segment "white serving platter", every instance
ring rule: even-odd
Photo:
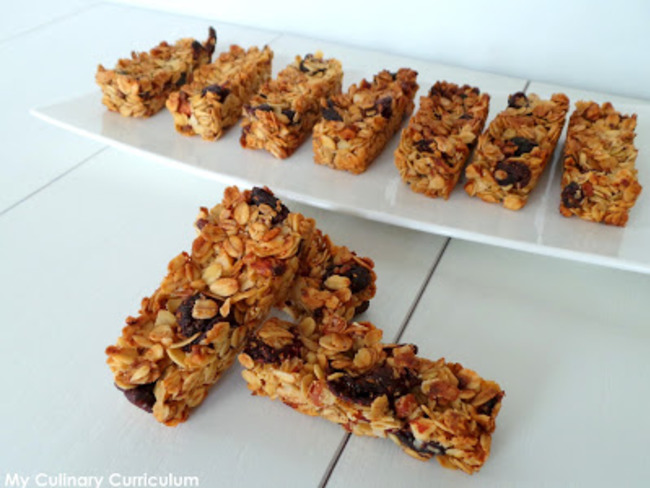
[[[101,103],[101,95],[99,90],[52,105],[34,109],[33,114],[46,121],[90,138],[223,183],[244,185],[266,185],[279,195],[314,206],[421,231],[509,248],[650,274],[650,213],[647,190],[642,193],[625,229],[561,217],[559,210],[561,166],[559,159],[565,136],[560,139],[555,156],[523,210],[515,212],[468,197],[462,188],[462,180],[448,201],[433,199],[413,193],[401,180],[392,159],[399,140],[396,135],[367,172],[361,175],[354,175],[313,164],[311,141],[307,141],[294,155],[285,160],[277,160],[266,152],[242,149],[239,143],[240,129],[236,125],[218,142],[206,142],[197,137],[186,137],[175,132],[170,114],[164,111],[149,119],[129,119],[107,111]],[[506,106],[508,94],[525,89],[525,80],[511,78],[290,36],[281,36],[270,43],[275,53],[274,74],[290,62],[295,55],[319,50],[342,61],[345,75],[343,88],[384,68],[393,70],[405,66],[418,70],[420,89],[416,98],[425,94],[436,79],[472,84],[491,95],[490,119]],[[570,92],[572,105],[579,98],[590,98],[600,102],[612,99],[623,113],[638,113],[637,137],[639,178],[643,187],[650,188],[650,103],[566,89]],[[220,50],[237,39],[221,39]]]

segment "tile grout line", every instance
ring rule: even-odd
[[[109,146],[105,146],[88,156],[81,161],[55,177],[42,186],[33,191],[8,207],[0,212],[0,218],[12,210],[50,186],[74,171],[86,163],[91,159],[108,149]]]
[[[348,443],[351,436],[349,432],[345,434],[338,447],[329,463],[321,481],[318,486],[318,488],[324,488],[327,484],[344,450]]]
[[[396,338],[393,342],[398,343],[406,328],[406,327],[419,303],[421,298],[441,260],[452,238],[447,238],[441,250],[428,273],[422,285],[410,307],[398,332]],[[351,436],[351,433],[346,433],[334,454],[319,485],[319,488],[324,488],[327,484]]]
[[[86,12],[95,8],[99,5],[106,3],[104,2],[96,1],[94,3],[80,7],[76,10],[52,19],[45,21],[42,23],[32,27],[27,28],[21,31],[0,40],[0,46],[22,37],[27,36],[39,30],[61,22]]]
[[[394,343],[399,343],[406,328],[426,289],[446,250],[451,240],[452,239],[448,237],[441,250],[428,273],[426,280],[424,281],[413,302],[395,338]]]

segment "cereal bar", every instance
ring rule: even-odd
[[[564,168],[560,208],[560,212],[567,217],[576,215],[584,219],[619,226],[626,226],[629,212],[643,188],[638,182],[635,161],[638,152],[634,145],[636,121],[636,114],[629,116],[618,113],[609,102],[599,106],[596,102],[579,101],[570,119],[564,153]]]
[[[376,293],[374,263],[370,258],[358,256],[346,247],[333,245],[328,236],[316,228],[301,258],[300,266],[286,301],[281,308],[295,318],[305,316],[322,317],[329,314],[335,314],[349,320],[368,309],[369,301]]]
[[[195,69],[210,62],[216,43],[216,31],[210,26],[208,40],[203,44],[191,38],[185,38],[178,41],[173,45],[163,42],[149,52],[131,53],[131,59],[120,59],[114,69],[108,70],[99,64],[96,76],[96,81],[103,91],[102,103],[107,106],[109,110],[117,112],[124,116],[139,117],[149,117],[163,108],[169,94],[190,80]]]
[[[170,95],[165,105],[173,116],[176,130],[182,134],[190,136],[197,134],[206,140],[216,140],[222,136],[224,130],[235,124],[240,117],[243,105],[257,92],[262,84],[270,78],[273,52],[267,45],[262,51],[255,47],[245,50],[233,44],[228,52],[221,53],[213,63],[201,67],[193,73],[193,81]]]
[[[440,80],[433,85],[428,95],[420,98],[419,109],[402,132],[399,146],[395,153],[395,164],[403,181],[407,183],[412,191],[431,197],[442,197],[447,200],[459,179],[473,147],[485,124],[488,113],[490,97],[486,94],[481,95],[479,89],[466,85],[460,86]]]
[[[301,145],[311,132],[314,125],[320,117],[320,99],[340,92],[343,74],[340,61],[333,59],[323,59],[322,52],[314,55],[309,54],[302,58],[297,56],[294,62],[279,73],[277,79],[268,81],[243,109],[242,134],[240,140],[242,147],[253,149],[265,149],[278,158],[287,158]]]
[[[116,344],[106,349],[108,363],[114,375],[115,383],[132,403],[153,414],[157,420],[171,426],[186,420],[190,409],[201,403],[206,396],[209,388],[233,362],[242,349],[252,331],[263,321],[273,305],[284,301],[298,269],[303,242],[311,238],[315,222],[296,213],[291,213],[268,189],[260,188],[242,192],[233,187],[226,189],[223,201],[212,209],[202,208],[196,223],[199,233],[192,245],[191,254],[181,253],[169,263],[167,275],[158,289],[149,297],[143,299],[139,315],[127,318],[126,324]]]
[[[471,473],[479,471],[490,454],[491,438],[504,393],[497,383],[483,379],[474,372],[456,363],[449,363],[442,359],[432,361],[418,357],[416,345],[380,343],[382,331],[365,322],[348,322],[334,315],[319,323],[309,316],[296,325],[272,317],[253,336],[238,359],[245,369],[242,374],[253,394],[278,399],[306,415],[319,416],[342,425],[345,429],[357,435],[388,437],[396,443],[408,454],[421,460],[427,460],[435,456],[443,466]]]
[[[364,79],[358,84],[353,84],[346,94],[335,95],[321,102],[322,119],[314,128],[313,141],[314,159],[316,163],[357,174],[364,172],[384,148],[389,140],[399,128],[404,118],[410,114],[415,106],[413,100],[418,87],[416,80],[417,72],[403,67],[395,73],[384,70],[374,76],[372,83]]]
[[[471,196],[476,196],[487,202],[494,203],[502,203],[504,207],[513,210],[519,210],[526,204],[530,193],[535,187],[553,153],[563,127],[570,100],[563,94],[554,94],[550,100],[542,100],[535,94],[527,95],[519,91],[509,97],[507,109],[499,113],[479,139],[473,160],[467,167],[465,173],[466,178],[465,191]]]

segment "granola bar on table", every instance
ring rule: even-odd
[[[242,134],[240,140],[242,147],[253,149],[265,149],[278,158],[287,158],[300,146],[309,135],[320,116],[320,99],[340,92],[343,74],[340,61],[333,59],[323,59],[322,53],[308,54],[304,57],[297,56],[294,62],[281,71],[276,79],[268,81],[243,109]]]
[[[167,100],[166,106],[173,116],[176,130],[182,134],[190,136],[197,134],[207,140],[215,140],[221,137],[225,129],[235,124],[240,117],[243,105],[257,92],[262,84],[270,78],[273,53],[268,46],[261,50],[256,47],[245,50],[236,45],[231,45],[229,51],[223,53],[212,63],[201,67],[194,72],[192,82],[182,86],[180,91],[173,92]]]
[[[504,393],[497,383],[485,380],[460,364],[447,362],[443,359],[432,361],[418,357],[416,346],[408,344],[388,344],[380,342],[383,333],[368,322],[349,322],[331,314],[321,323],[308,316],[296,325],[276,318],[269,319],[253,336],[238,359],[245,369],[242,374],[253,394],[278,399],[302,413],[322,417],[339,424],[354,434],[390,438],[408,454],[424,461],[436,456],[442,466],[472,473],[478,471],[488,458],[496,420]]]
[[[628,220],[629,212],[641,192],[642,188],[638,181],[635,161],[638,152],[634,145],[636,121],[636,115],[622,115],[608,102],[601,106],[594,102],[579,101],[570,119],[564,153],[564,167],[560,211],[566,217],[576,215],[584,219],[619,226],[625,226]]]
[[[569,106],[569,101],[565,94],[553,94],[550,100],[542,100],[536,94],[527,95],[519,91],[508,98],[508,108],[503,111],[490,123],[488,128],[479,138],[476,150],[472,161],[465,170],[466,179],[465,190],[470,196],[476,196],[487,202],[494,203],[502,203],[504,207],[513,210],[519,210],[526,204],[530,193],[535,187],[546,166],[551,158],[561,133]]]
[[[216,31],[210,26],[208,39],[203,44],[191,38],[184,38],[171,45],[164,41],[148,52],[132,53],[130,59],[120,59],[114,69],[107,70],[100,64],[96,74],[96,81],[103,91],[102,103],[111,111],[119,112],[122,116],[141,117],[149,117],[163,108],[170,93],[178,89],[191,79],[192,74],[195,69],[210,62],[216,43]]]
[[[313,234],[303,253],[299,268],[285,303],[279,307],[295,318],[306,316],[321,317],[333,314],[349,319],[367,310],[370,299],[374,297],[376,291],[374,265],[373,261],[367,257],[360,257],[344,246],[337,246],[332,243],[329,236],[316,229]]]
[[[315,222],[297,213],[292,213],[267,189],[259,188],[242,192],[232,186],[226,190],[223,201],[212,209],[202,208],[196,223],[199,233],[192,245],[192,253],[182,253],[169,262],[168,272],[158,289],[149,297],[144,298],[138,316],[129,318],[116,344],[106,349],[108,363],[114,375],[115,383],[132,403],[152,413],[157,420],[171,426],[186,420],[191,408],[200,404],[206,396],[210,387],[233,362],[242,349],[252,331],[260,325],[274,304],[284,301],[299,267],[303,243],[310,240]]]
[[[395,164],[403,181],[407,183],[410,189],[430,197],[441,197],[448,199],[459,179],[473,147],[484,127],[488,114],[490,97],[486,94],[481,94],[478,88],[439,81],[433,85],[428,95],[420,98],[419,109],[402,132],[399,146],[395,153]]]
[[[389,140],[399,128],[404,118],[410,114],[415,106],[413,100],[418,88],[416,71],[407,68],[403,68],[394,73],[384,70],[374,76],[372,83],[364,79],[358,84],[353,84],[346,94],[336,95],[322,101],[322,120],[314,127],[313,140],[314,162],[356,174],[364,172],[384,148]]]

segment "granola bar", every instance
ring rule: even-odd
[[[634,145],[636,121],[636,115],[620,115],[608,101],[601,106],[594,102],[579,101],[570,119],[564,153],[564,167],[560,211],[566,217],[576,215],[584,219],[619,226],[625,226],[628,220],[629,212],[643,188],[638,182],[635,161],[638,152]]]
[[[418,111],[410,120],[407,128],[402,131],[400,143],[395,153],[395,164],[403,181],[407,183],[412,191],[431,197],[441,197],[448,199],[459,179],[473,147],[484,127],[488,113],[490,97],[486,94],[481,95],[479,89],[465,85],[461,86],[443,81],[433,85],[428,95],[421,97]]]
[[[370,258],[358,256],[346,247],[333,245],[328,235],[322,233],[316,228],[301,258],[300,266],[285,303],[279,307],[295,318],[304,316],[323,317],[329,314],[338,315],[349,320],[366,310],[376,291],[374,265]]]
[[[519,91],[509,97],[507,109],[499,113],[479,139],[473,160],[467,167],[465,173],[466,178],[465,191],[471,196],[476,196],[487,202],[494,203],[502,203],[504,207],[513,210],[519,210],[526,204],[530,193],[535,187],[547,164],[551,158],[563,127],[569,105],[569,101],[565,94],[553,94],[550,100],[542,100],[535,94],[527,95]]]
[[[347,430],[358,435],[390,438],[408,454],[420,460],[427,460],[435,456],[443,466],[473,473],[482,467],[490,454],[491,438],[504,393],[497,383],[485,380],[459,364],[447,362],[443,359],[432,361],[418,357],[416,345],[380,343],[382,332],[367,322],[347,322],[338,316],[327,316],[329,320],[319,323],[309,316],[296,325],[274,318],[267,320],[251,339],[239,359],[245,370],[241,373],[253,394],[278,399],[302,413],[323,418],[342,425]]]
[[[166,106],[173,116],[176,130],[182,134],[190,136],[198,134],[205,140],[215,140],[221,137],[225,129],[235,124],[240,117],[243,105],[257,92],[262,84],[270,78],[273,52],[267,45],[262,51],[255,47],[245,50],[236,45],[231,45],[229,51],[220,54],[217,60],[196,70],[192,82],[183,86],[180,91],[174,92],[168,98]]]
[[[96,75],[96,81],[103,91],[102,103],[110,110],[117,112],[124,116],[139,117],[149,117],[162,109],[169,94],[190,80],[194,70],[200,66],[210,62],[216,43],[216,31],[210,26],[208,40],[203,44],[191,38],[184,38],[171,45],[164,41],[148,52],[132,53],[130,59],[120,59],[114,69],[107,70],[100,63]]]
[[[132,403],[153,414],[157,420],[171,426],[186,420],[190,409],[200,404],[206,396],[210,387],[233,362],[242,349],[252,331],[262,322],[273,305],[284,300],[299,266],[302,243],[310,238],[314,225],[313,221],[290,211],[267,189],[258,188],[242,192],[232,187],[225,190],[223,201],[210,210],[202,207],[196,225],[200,232],[193,243],[191,254],[181,253],[169,263],[167,275],[158,289],[149,297],[144,298],[138,316],[129,318],[116,344],[106,349],[108,363],[114,375],[115,383]]]
[[[301,145],[311,132],[314,125],[320,117],[320,99],[340,92],[343,74],[340,61],[333,59],[324,59],[318,51],[315,55],[309,54],[302,58],[297,56],[294,63],[282,70],[276,79],[268,81],[243,109],[242,134],[240,140],[242,147],[253,149],[265,149],[278,158],[287,158]]]
[[[399,128],[404,118],[410,114],[415,106],[413,100],[418,87],[416,82],[417,72],[407,68],[403,68],[394,73],[384,70],[374,76],[372,83],[364,79],[358,84],[353,84],[346,94],[335,95],[321,102],[323,119],[314,127],[313,141],[314,159],[316,163],[357,174],[364,172],[384,148],[389,140]]]

